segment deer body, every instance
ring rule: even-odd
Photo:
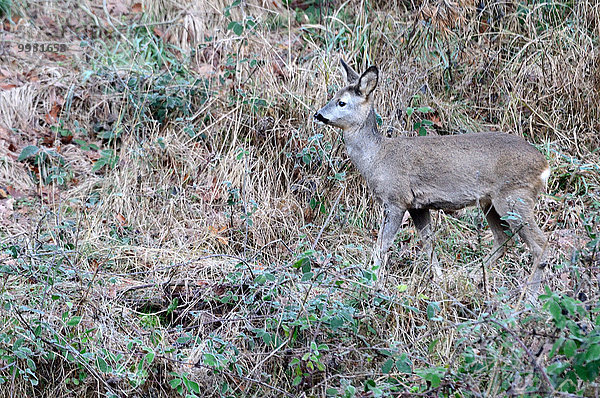
[[[424,246],[434,266],[438,263],[432,249],[429,210],[455,210],[474,205],[481,205],[494,236],[494,253],[489,261],[496,261],[503,253],[508,236],[504,231],[510,229],[518,233],[533,252],[534,261],[540,268],[536,270],[534,283],[539,283],[546,239],[534,220],[533,210],[537,196],[544,187],[550,172],[547,161],[539,151],[520,137],[504,133],[495,132],[442,136],[408,137],[388,138],[379,133],[376,122],[372,94],[378,82],[378,70],[373,66],[360,76],[342,61],[349,86],[339,91],[329,103],[314,115],[317,120],[342,129],[348,155],[363,177],[376,198],[384,207],[384,217],[375,250],[375,264],[383,268],[387,252],[400,226],[404,213],[408,211],[425,242]],[[509,221],[501,218],[509,215]]]

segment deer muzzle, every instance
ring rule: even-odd
[[[314,116],[314,118],[318,121],[323,122],[321,123],[327,124],[329,123],[329,119],[325,118],[321,113],[317,112]]]

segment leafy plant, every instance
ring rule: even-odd
[[[425,136],[427,133],[427,127],[433,126],[433,122],[427,119],[420,119],[422,120],[415,121],[412,126],[413,130],[417,132],[419,136]],[[411,107],[407,107],[406,110],[407,117],[410,123],[411,116],[415,113],[421,114],[425,114],[430,113],[434,111],[431,107],[421,107],[415,108]]]
[[[591,313],[582,302],[566,295],[553,292],[546,288],[546,292],[539,297],[544,303],[543,308],[549,312],[555,327],[556,338],[549,355],[552,362],[546,370],[557,390],[572,393],[584,394],[583,386],[585,382],[592,382],[597,379],[600,373],[600,301]]]
[[[12,0],[0,0],[0,18],[4,18],[5,17],[10,19],[11,17]]]
[[[110,149],[106,149],[101,151],[101,157],[95,161],[93,166],[92,171],[96,172],[102,170],[103,168],[114,169],[118,165],[119,157],[114,150]]]
[[[189,374],[185,373],[180,374],[176,372],[171,372],[170,375],[174,377],[168,382],[171,388],[177,391],[179,395],[184,396],[187,398],[193,398],[197,397],[201,394],[200,387],[198,383],[190,379]]]
[[[27,162],[33,166],[31,170],[36,177],[39,177],[43,184],[49,185],[47,184],[55,183],[59,185],[63,185],[71,178],[71,174],[68,169],[64,157],[54,150],[50,150],[31,145],[30,145],[23,148],[18,158],[18,161]]]

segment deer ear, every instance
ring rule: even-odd
[[[358,81],[359,77],[359,74],[349,66],[348,66],[344,60],[340,58],[341,68],[343,74],[345,79],[348,83],[349,84],[354,84]]]
[[[364,97],[367,98],[376,87],[378,83],[378,68],[375,66],[371,66],[361,75],[356,84],[356,93]]]

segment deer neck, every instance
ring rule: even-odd
[[[372,106],[363,124],[356,128],[345,129],[343,135],[347,152],[352,161],[362,174],[373,165],[373,161],[380,149],[382,144],[383,138],[377,127],[375,112]]]

